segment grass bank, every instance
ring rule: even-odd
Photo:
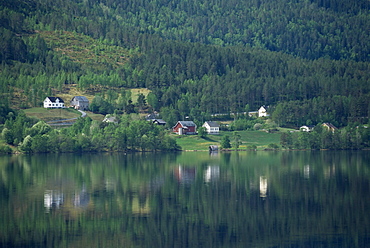
[[[207,135],[204,139],[197,135],[181,135],[183,136],[176,135],[172,136],[176,139],[177,144],[181,146],[183,150],[208,150],[209,145],[218,145],[219,147],[223,136],[228,135],[232,144],[232,138],[233,132],[229,131],[224,131],[217,135]],[[240,135],[240,139],[242,143],[238,149],[247,149],[248,146],[253,145],[257,146],[259,150],[267,148],[269,144],[275,144],[280,146],[280,138],[281,132],[272,133],[268,133],[264,131],[240,131],[236,132]]]

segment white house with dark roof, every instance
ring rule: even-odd
[[[84,96],[74,96],[70,102],[70,106],[73,107],[78,110],[87,110],[89,107],[89,100]]]
[[[162,126],[165,126],[166,125],[166,121],[165,121],[162,119],[150,119],[152,120],[148,120],[150,121],[154,124]]]
[[[64,101],[59,97],[46,97],[44,101],[43,100],[43,104],[44,108],[65,108]]]
[[[205,128],[208,134],[219,134],[220,125],[216,122],[212,121],[207,121],[201,126]]]

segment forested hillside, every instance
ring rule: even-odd
[[[99,90],[101,85],[108,87],[109,91],[100,92],[100,101],[110,106],[110,111],[125,111],[133,104],[124,91],[129,88],[144,87],[152,90],[143,104],[149,104],[152,109],[158,110],[169,123],[187,116],[197,121],[216,113],[243,112],[247,110],[255,110],[261,105],[268,105],[275,121],[281,125],[315,124],[321,122],[331,122],[338,126],[344,126],[351,122],[367,122],[370,111],[370,2],[366,0],[355,1],[337,0],[275,0],[271,1],[189,0],[180,1],[162,0],[3,0],[0,9],[0,59],[1,101],[7,106],[15,104],[19,107],[39,106],[45,96],[63,92],[70,84],[84,90]]]

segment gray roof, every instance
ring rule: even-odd
[[[89,100],[84,96],[74,96],[74,98],[72,100],[74,99],[80,102],[89,102]]]
[[[179,123],[183,126],[189,127],[192,126],[196,126],[196,124],[192,121],[178,121],[178,123]]]
[[[165,123],[167,122],[162,119],[153,119],[152,122],[158,122],[156,123],[167,124]]]
[[[207,121],[204,123],[206,123],[211,127],[219,127],[220,126],[217,122],[211,121]]]
[[[114,116],[106,116],[103,120],[103,122],[105,122],[118,123],[118,121],[116,117]]]

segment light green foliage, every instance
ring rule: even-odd
[[[51,131],[51,127],[43,121],[39,121],[30,128],[28,132],[31,137],[35,136],[36,135],[42,135],[47,133]]]
[[[27,135],[24,139],[22,143],[20,143],[19,148],[22,151],[26,153],[30,153],[32,150],[32,137],[29,135]]]
[[[234,149],[238,149],[241,144],[242,144],[241,139],[241,137],[239,133],[237,132],[233,132],[232,137],[232,146]]]
[[[253,129],[255,130],[259,130],[264,126],[260,123],[256,123],[255,125],[254,123]]]
[[[206,138],[208,133],[207,132],[205,127],[201,127],[197,128],[198,135],[202,138]]]

